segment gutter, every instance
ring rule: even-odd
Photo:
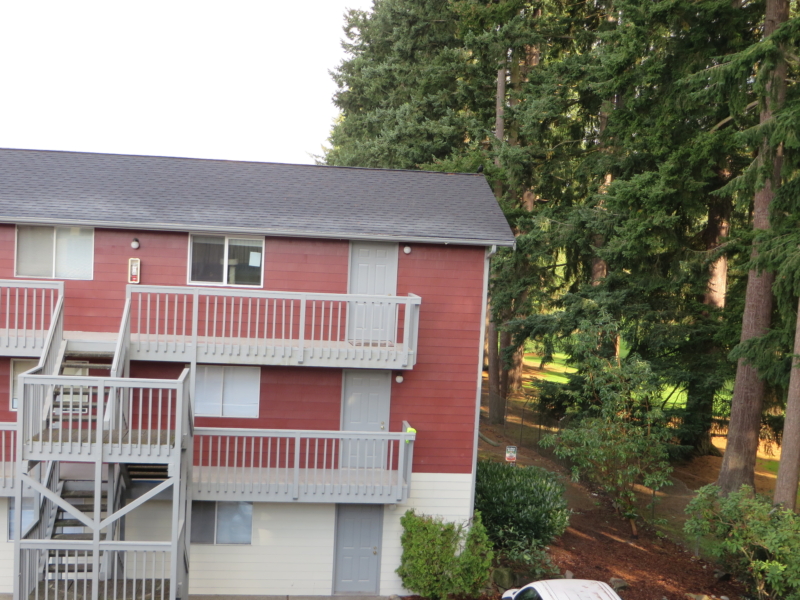
[[[124,221],[104,222],[69,219],[46,219],[26,217],[16,217],[0,216],[0,221],[11,224],[62,225],[114,229],[122,229],[146,231],[173,231],[195,233],[229,234],[326,239],[340,239],[370,241],[376,241],[484,246],[491,244],[493,249],[499,246],[515,248],[517,242],[509,235],[509,239],[487,239],[391,235],[382,233],[370,234],[366,233],[305,231],[286,229],[259,229],[240,227],[230,227],[195,225],[172,223],[143,224],[139,222],[128,222]]]
[[[478,443],[480,432],[479,428],[480,422],[480,414],[482,390],[483,366],[483,353],[486,330],[486,318],[488,302],[488,284],[491,258],[497,253],[497,245],[493,245],[487,248],[485,258],[483,282],[483,292],[480,327],[480,336],[478,349],[477,382],[474,431],[473,442],[473,458],[472,479],[470,493],[469,513],[471,519],[474,513],[475,492],[477,471]]]

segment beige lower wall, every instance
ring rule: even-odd
[[[253,513],[253,534],[252,545],[191,545],[190,593],[208,595],[216,594],[249,595],[330,595],[332,590],[333,556],[335,520],[335,504],[305,504],[255,503]]]
[[[381,563],[381,577],[380,594],[386,596],[394,594],[407,595],[412,593],[403,588],[401,581],[395,570],[399,567],[402,548],[399,541],[403,530],[399,520],[407,510],[413,509],[418,513],[442,517],[446,521],[466,522],[471,516],[472,510],[470,505],[472,485],[472,474],[440,474],[414,473],[412,477],[412,488],[409,500],[404,504],[397,505],[393,509],[391,505],[385,507],[384,516]]]
[[[8,497],[0,497],[0,593],[13,593],[13,581],[12,576],[14,561],[14,543],[8,540]]]
[[[336,504],[323,504],[254,503],[252,545],[191,545],[190,593],[194,595],[330,595],[332,590]],[[395,572],[402,554],[400,517],[411,507],[422,513],[440,516],[447,520],[463,522],[470,517],[471,475],[431,474],[413,474],[412,495],[405,504],[385,507],[382,542],[380,595],[407,594]],[[150,501],[129,514],[126,519],[126,540],[168,541],[170,536],[171,503],[167,501]],[[0,593],[12,593],[13,542],[7,542],[7,498],[0,498]]]

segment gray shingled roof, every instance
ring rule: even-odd
[[[102,227],[227,232],[265,235],[436,242],[488,245],[512,245],[515,239],[483,175],[318,166],[30,150],[0,149],[0,221],[20,223],[78,224]]]

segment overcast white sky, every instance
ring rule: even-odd
[[[320,154],[337,112],[331,101],[335,87],[328,73],[342,60],[343,16],[346,8],[370,9],[373,0],[228,0],[215,2],[171,0],[116,2],[0,0],[0,147],[103,152],[297,163],[314,163],[310,154]]]

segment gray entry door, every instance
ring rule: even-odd
[[[349,293],[356,294],[396,296],[397,283],[398,249],[397,243],[352,242],[350,250],[350,262]],[[356,345],[373,346],[386,346],[394,342],[396,314],[394,306],[384,305],[368,302],[351,302],[348,329],[348,339]]]
[[[337,504],[336,542],[333,592],[338,593],[355,593],[378,594],[379,586],[383,509],[383,505]]]
[[[343,375],[343,396],[342,431],[381,433],[389,431],[391,385],[391,371],[356,370],[344,370]],[[385,442],[354,437],[349,439],[345,439],[342,445],[342,466],[346,468],[366,467],[371,468],[385,468],[385,460],[388,450]]]

